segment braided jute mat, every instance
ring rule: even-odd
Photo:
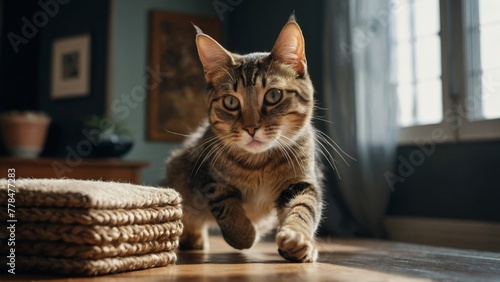
[[[178,206],[181,202],[181,197],[175,190],[167,188],[157,188],[124,183],[85,180],[65,179],[18,179],[15,181],[16,193],[16,207],[49,207],[72,208],[116,209],[124,209],[157,207],[170,206]],[[7,190],[8,183],[6,179],[0,179],[0,190],[4,190],[0,194],[0,203],[6,206],[8,194],[3,192]]]
[[[44,222],[70,224],[91,225],[96,224],[113,226],[134,224],[157,223],[181,219],[182,215],[182,210],[177,206],[166,206],[162,207],[139,208],[129,209],[98,209],[58,208],[36,207],[20,207],[15,209],[16,217],[24,222]],[[7,208],[0,210],[0,218],[7,218]]]
[[[182,230],[182,224],[179,220],[174,222],[170,222],[158,224],[126,225],[121,226],[85,225],[66,225],[38,223],[34,224],[30,223],[19,222],[16,228],[16,240],[39,240],[81,244],[92,244],[101,246],[126,242],[131,243],[135,243],[146,242],[156,240],[169,240],[178,238],[181,234]],[[7,238],[9,230],[0,230],[0,238]]]
[[[131,254],[136,255],[140,255],[144,254],[171,251],[175,250],[179,244],[178,240],[168,240],[166,241],[152,241],[140,243],[123,243],[112,245],[99,246],[88,244],[78,244],[38,241],[18,241],[15,250],[17,255],[59,258],[84,259],[98,259],[114,257],[123,257]],[[8,253],[10,248],[7,244],[0,245],[0,251]]]
[[[168,188],[158,188],[122,183],[85,180],[63,179],[16,179],[14,186],[15,210],[16,227],[15,231],[16,247],[16,271],[27,273],[38,273],[86,275],[99,275],[155,267],[175,263],[176,255],[174,251],[178,246],[178,241],[183,229],[181,221],[182,215],[181,197],[175,190]],[[0,179],[0,218],[7,218],[8,184],[7,179]],[[2,246],[0,252],[2,262],[11,250]],[[7,239],[10,230],[0,229],[0,239]]]
[[[142,255],[121,257],[106,258],[94,260],[80,260],[60,258],[52,258],[32,256],[27,257],[19,255],[16,259],[16,269],[25,273],[41,273],[56,274],[72,276],[84,276],[101,275],[113,273],[151,268],[156,267],[166,266],[170,264],[174,264],[177,258],[175,253],[171,251],[166,252],[152,253]]]

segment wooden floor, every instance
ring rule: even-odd
[[[179,252],[177,264],[165,267],[90,278],[45,277],[22,275],[0,275],[0,281],[72,281],[77,282],[90,281],[94,282],[123,281],[236,281],[283,281],[287,282],[304,281],[500,281],[500,253],[479,252],[382,241],[348,239],[322,240],[320,244],[320,258],[318,263],[310,264],[288,263],[279,256],[275,244],[271,242],[262,242],[250,250],[242,251],[233,250],[218,237],[211,237],[211,252]]]

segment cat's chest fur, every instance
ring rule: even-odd
[[[228,168],[226,171],[227,175],[232,175],[230,182],[241,191],[242,205],[245,210],[247,216],[251,221],[255,223],[272,214],[275,207],[276,200],[278,199],[285,181],[283,179],[279,180],[276,176],[270,169],[254,170],[252,171],[239,168],[235,169]]]
[[[273,171],[270,165],[264,166],[257,169],[245,169],[237,166],[231,163],[227,163],[223,166],[222,166],[219,173],[231,184],[237,187],[241,190],[248,191],[248,192],[253,191],[257,192],[276,190],[280,186],[284,179],[277,179],[277,171]]]
[[[282,192],[292,183],[296,182],[302,178],[291,170],[290,165],[284,157],[278,153],[267,156],[264,164],[249,168],[245,168],[240,164],[235,161],[228,158],[218,166],[218,169],[213,171],[215,178],[222,179],[233,187],[237,187],[241,194],[242,205],[246,212],[248,218],[255,223],[273,214],[277,202]]]

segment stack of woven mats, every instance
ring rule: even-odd
[[[178,193],[171,189],[150,187],[121,183],[67,179],[17,179],[15,183],[16,188],[15,201],[15,247],[16,272],[74,275],[98,275],[163,266],[175,263],[177,258],[174,251],[178,246],[178,239],[182,232],[182,225],[180,221],[182,214],[181,199]],[[0,218],[7,219],[7,179],[0,179]],[[9,231],[3,227],[0,231],[2,264],[5,268],[5,259],[11,248],[5,244]]]

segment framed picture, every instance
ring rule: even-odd
[[[215,18],[187,15],[162,11],[153,11],[150,15],[150,48],[149,69],[152,73],[149,77],[148,114],[147,135],[149,140],[164,141],[182,141],[185,135],[193,131],[206,116],[207,111],[204,98],[205,92],[205,82],[203,68],[198,56],[195,39],[196,35],[194,24],[201,28],[203,32],[220,41],[221,28],[219,20]]]
[[[77,36],[69,37],[55,40],[52,46],[52,60],[51,83],[51,95],[52,99],[61,99],[88,96],[90,91],[90,39],[89,33]]]

